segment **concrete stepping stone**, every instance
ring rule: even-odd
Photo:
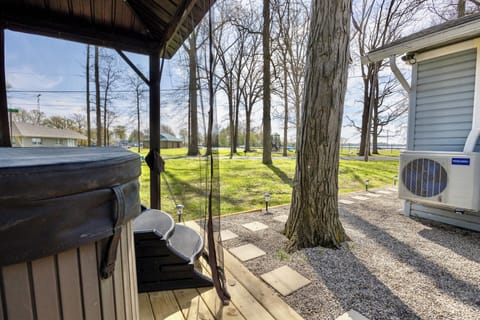
[[[237,247],[229,249],[230,252],[240,260],[242,261],[246,261],[265,255],[266,253],[262,250],[252,244],[246,244],[248,245],[244,245]]]
[[[281,215],[273,218],[273,220],[275,220],[282,223],[286,223],[288,218],[288,215],[284,214],[286,215]]]
[[[238,237],[238,235],[231,231],[227,229],[228,230],[221,230],[220,233],[221,240],[224,241],[230,240]]]
[[[360,196],[352,196],[352,198],[358,200],[362,201],[370,199],[368,197]]]
[[[342,200],[338,200],[338,202],[344,204],[348,205],[350,204],[354,204],[355,202],[349,200],[341,199]]]
[[[300,274],[294,270],[287,266],[283,266],[265,274],[261,275],[261,278],[267,283],[284,296],[286,296],[303,287],[309,284],[311,281],[304,277]]]
[[[353,309],[350,310],[337,318],[334,320],[370,320],[358,312]]]
[[[365,193],[364,195],[368,197],[377,198],[375,197],[380,197],[381,195],[373,193]]]
[[[398,187],[389,187],[386,189],[394,192],[397,192],[398,191]]]
[[[376,192],[382,194],[386,195],[390,195],[393,193],[390,191],[385,191],[381,190]]]
[[[265,229],[269,228],[268,227],[268,226],[262,223],[258,222],[254,221],[256,222],[247,223],[242,225],[242,226],[251,231],[257,231]]]

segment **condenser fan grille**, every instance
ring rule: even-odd
[[[439,194],[447,187],[447,173],[440,163],[430,159],[416,159],[411,161],[403,168],[402,175],[402,180],[406,188],[415,195],[423,197],[431,197]]]

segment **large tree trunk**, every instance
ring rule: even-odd
[[[86,100],[87,132],[87,145],[91,147],[91,124],[90,111],[91,113],[90,106],[90,45],[87,45],[86,64]]]
[[[197,101],[197,80],[196,76],[197,72],[196,47],[196,41],[195,32],[189,37],[189,128],[188,151],[188,155],[193,156],[197,155],[199,153],[198,144],[198,124]]]
[[[232,150],[233,154],[237,154],[238,138],[239,118],[239,100],[235,101],[235,106],[234,110],[235,114],[234,128],[232,144]]]
[[[105,88],[104,97],[103,115],[104,133],[103,137],[104,141],[104,146],[108,146],[109,144],[108,137],[108,133],[107,114],[107,102],[108,92],[108,88]]]
[[[288,154],[287,152],[288,138],[288,114],[289,116],[288,109],[288,86],[287,82],[288,78],[286,66],[286,59],[284,59],[285,63],[285,66],[283,70],[284,84],[284,119],[283,140],[283,154],[282,154],[285,158]]]
[[[302,118],[301,139],[297,157],[291,208],[284,232],[288,238],[287,250],[291,251],[301,248],[318,246],[337,247],[348,238],[339,219],[338,208],[338,174],[340,135],[347,80],[349,53],[349,40],[351,5],[350,0],[326,0],[312,2],[312,18],[308,45],[305,84],[305,97],[302,110]]]
[[[263,44],[263,155],[262,160],[263,164],[272,164],[272,158],[271,154],[272,150],[271,131],[271,113],[270,74],[270,63],[271,59],[270,48],[270,0],[263,0],[263,28],[262,32]]]
[[[298,146],[300,142],[301,122],[301,104],[299,99],[297,98],[301,95],[297,94],[299,93],[299,88],[296,87],[295,90],[297,99],[295,99],[295,106],[296,126],[296,144],[298,148]]]
[[[360,143],[358,155],[361,156],[365,156],[365,150],[369,141],[367,141],[370,137],[367,131],[368,123],[370,115],[371,99],[371,91],[373,75],[372,68],[370,65],[366,66],[367,71],[364,75],[363,83],[364,85],[363,104],[362,123],[361,130]],[[368,152],[367,156],[370,154]]]
[[[374,107],[373,112],[372,127],[373,127],[371,131],[372,139],[372,154],[379,154],[378,149],[378,124],[379,120],[378,115],[378,109]]]
[[[96,145],[98,147],[102,145],[102,132],[101,115],[100,94],[100,90],[99,67],[99,55],[98,46],[95,46],[94,69],[95,82],[96,100],[96,134],[97,138]]]
[[[249,111],[249,107],[247,106],[245,107],[246,111],[246,120],[245,139],[245,152],[249,152],[251,151],[250,144],[251,118],[251,111]]]
[[[229,124],[230,154],[230,158],[232,158],[234,153],[233,147],[234,135],[234,131],[235,123],[234,116],[233,95],[232,84],[229,78],[228,94],[228,98],[229,114]]]
[[[136,90],[136,94],[137,120],[137,149],[139,154],[141,150],[141,148],[140,143],[141,145],[140,136],[140,94],[139,87],[137,87]]]
[[[466,6],[466,0],[458,0],[457,9],[457,17],[459,18],[465,16]]]

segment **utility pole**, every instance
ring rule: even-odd
[[[37,97],[37,107],[39,114],[40,112],[40,100],[41,94],[38,94]]]

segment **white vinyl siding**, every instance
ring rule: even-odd
[[[472,124],[475,83],[476,49],[472,49],[428,60],[418,62],[416,76],[416,86],[413,121],[413,141],[412,150],[438,151],[462,151],[471,128]]]

